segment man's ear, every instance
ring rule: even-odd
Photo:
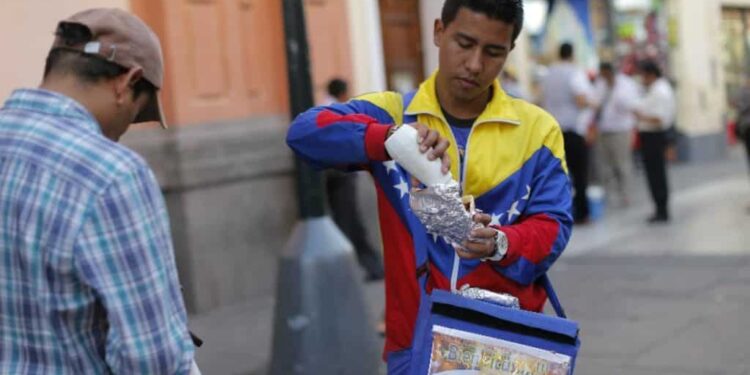
[[[436,47],[440,47],[440,44],[443,36],[444,30],[444,26],[443,22],[439,19],[435,19],[434,24],[433,38],[433,42]]]
[[[126,73],[119,76],[115,79],[115,89],[117,101],[118,104],[122,104],[129,97],[131,98],[127,100],[135,100],[132,97],[132,89],[135,84],[143,77],[143,69],[140,67],[134,67],[129,69]]]

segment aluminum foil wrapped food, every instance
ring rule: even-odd
[[[465,286],[465,287],[458,291],[458,294],[464,297],[476,300],[480,300],[488,302],[510,308],[520,309],[520,304],[518,298],[509,294],[492,292],[484,289]]]
[[[412,190],[410,194],[410,205],[414,213],[425,226],[429,233],[443,237],[451,244],[459,245],[470,237],[470,233],[475,225],[472,219],[473,211],[473,198],[469,203],[469,210],[460,195],[460,187],[454,180],[446,184],[437,184],[421,189]]]
[[[424,184],[427,188],[410,191],[410,205],[413,211],[424,225],[429,233],[442,237],[455,246],[459,246],[464,240],[470,240],[469,235],[474,226],[472,219],[474,213],[473,198],[469,199],[465,204],[460,195],[461,191],[459,184],[452,178],[451,173],[442,173],[442,164],[439,159],[429,160],[426,154],[420,151],[418,133],[416,129],[409,125],[401,127],[388,137],[385,143],[388,154],[413,176]]]

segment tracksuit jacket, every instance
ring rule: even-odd
[[[371,173],[376,186],[381,234],[386,272],[386,358],[395,353],[407,351],[411,347],[420,300],[426,297],[417,276],[427,272],[426,290],[460,288],[465,285],[516,295],[525,310],[541,311],[546,300],[544,288],[535,282],[561,254],[571,234],[571,190],[565,162],[563,139],[559,126],[550,114],[527,102],[507,96],[497,80],[492,85],[493,95],[482,114],[476,119],[467,142],[462,173],[455,140],[437,99],[435,73],[415,91],[406,95],[390,92],[368,94],[345,103],[313,108],[299,115],[293,122],[287,136],[287,142],[297,155],[318,168],[365,169]],[[450,244],[429,234],[411,210],[409,204],[409,174],[388,157],[384,145],[388,130],[393,124],[421,122],[452,142],[448,150],[453,178],[461,183],[463,195],[474,195],[477,208],[492,216],[492,225],[505,233],[509,246],[506,256],[499,262],[460,259]]]

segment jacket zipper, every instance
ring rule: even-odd
[[[460,170],[460,177],[461,194],[464,194],[465,190],[466,173],[468,168],[469,147],[471,136],[476,128],[481,125],[487,122],[481,122],[473,125],[467,138],[462,165],[459,166]],[[457,285],[458,274],[459,274],[461,260],[457,252],[454,252],[454,258],[450,282],[451,290],[454,294],[458,292]],[[455,145],[456,143],[456,138],[450,125],[447,121],[443,120],[447,124]],[[496,121],[495,122],[502,122],[517,125],[521,123],[510,120]],[[459,162],[461,162],[461,156],[459,152]]]
[[[454,251],[454,257],[451,274],[450,283],[451,292],[455,294],[458,292],[457,287],[457,282],[460,265],[460,258],[457,252]],[[461,187],[461,194],[463,194],[464,186],[463,182],[465,171],[466,162],[466,158],[464,157],[463,161],[463,165],[459,165],[459,179],[460,179],[459,183]],[[443,119],[453,139],[451,140],[457,149],[456,137],[449,123]],[[466,147],[464,151],[466,156],[468,153],[468,147],[469,139],[473,131],[474,125],[470,131],[469,137],[467,137],[467,143]],[[457,151],[459,162],[460,164],[462,158],[459,151],[458,153]]]

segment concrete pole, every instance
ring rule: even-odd
[[[280,258],[276,298],[273,349],[270,373],[279,375],[300,374],[373,374],[377,372],[379,359],[376,337],[365,308],[361,282],[358,277],[351,244],[325,212],[325,195],[320,174],[298,158],[297,163],[298,198],[300,205],[300,219]],[[283,0],[283,6],[292,118],[313,106],[313,94],[303,4],[303,0]]]

